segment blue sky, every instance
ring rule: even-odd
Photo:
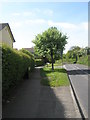
[[[71,46],[77,45],[81,47],[84,47],[88,45],[88,3],[86,2],[46,2],[23,2],[19,3],[15,2],[5,2],[7,3],[3,3],[0,5],[1,7],[0,18],[0,23],[6,23],[8,22],[10,26],[16,41],[14,44],[14,47],[17,48],[25,48],[32,47],[33,45],[32,41],[38,33],[42,33],[45,30],[52,26],[54,26],[56,27],[65,34],[66,33],[69,38],[67,41],[68,41],[68,45],[67,43],[65,52],[70,49]]]

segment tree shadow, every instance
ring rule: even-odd
[[[66,73],[66,70],[62,68],[63,69],[57,68],[52,71],[52,69],[51,68],[43,70],[45,69],[41,68],[40,71],[41,77],[42,75],[41,84],[43,85],[50,86],[50,83],[51,79],[50,81],[51,77],[49,76],[47,76],[47,74],[54,73],[54,72],[61,73]]]
[[[62,68],[63,69],[57,68],[52,71],[51,67],[50,69],[46,70],[44,70],[46,74],[53,72],[57,72],[66,73],[66,70]]]
[[[71,75],[89,75],[90,73],[90,69],[82,69],[80,70],[67,70],[68,74]]]
[[[66,117],[65,114],[65,110],[64,106],[60,100],[61,99],[58,99],[53,89],[49,86],[43,86],[41,87],[40,96],[39,103],[37,115],[36,114],[37,118],[65,118]]]
[[[40,100],[38,108],[39,108],[37,115],[37,118],[62,118],[60,119],[64,118],[68,118],[70,117],[66,115],[66,109],[64,105],[60,99],[59,100],[59,95],[64,93],[61,93],[61,87],[56,87],[58,88],[52,87],[50,87],[50,85],[49,76],[48,78],[46,74],[54,72],[60,72],[64,73],[67,71],[64,69],[55,69],[53,72],[52,69],[48,69],[50,70],[45,70],[41,76],[44,77],[43,80],[48,81],[43,84],[45,85],[41,85],[40,95],[40,99],[38,100]],[[40,70],[40,73],[42,73],[43,69],[42,67]],[[55,90],[58,91],[56,95],[56,93]],[[71,101],[68,101],[66,100],[67,103]],[[66,97],[64,100],[65,102]],[[70,116],[70,111],[69,114]]]
[[[63,118],[76,117],[74,111],[72,112],[72,107],[70,99],[68,102],[67,96],[68,98],[71,96],[66,95],[66,96],[63,101],[62,96],[60,100],[60,94],[65,95],[67,91],[67,89],[63,92],[62,88],[60,87],[54,89],[49,86],[42,86],[40,83],[41,78],[40,73],[40,68],[36,68],[33,75],[32,76],[30,80],[27,80],[23,82],[21,86],[17,89],[15,94],[12,96],[15,96],[15,98],[5,105],[3,107],[2,111],[3,119],[6,118],[11,118],[13,120],[13,118],[46,118]],[[64,104],[66,103],[71,105],[71,107],[68,108],[68,115]],[[61,102],[64,101],[63,103]],[[73,116],[72,114],[73,113]],[[71,117],[70,115],[71,114]]]

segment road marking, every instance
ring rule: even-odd
[[[63,66],[64,68],[68,70],[69,70],[73,69],[74,71],[75,69],[72,65],[68,65],[68,67],[72,68],[70,69],[69,69],[64,65]]]
[[[79,70],[83,72],[84,73],[86,74],[82,76],[81,74],[81,77],[83,77],[88,80],[88,76],[90,76],[87,72],[85,72],[81,69],[78,67],[74,65],[75,66],[71,65],[68,65],[68,67],[71,67],[71,69],[68,69],[67,66],[64,65],[63,66],[67,71],[70,70]],[[77,73],[78,73],[78,72],[77,71]]]
[[[82,71],[84,71],[82,72],[88,75],[90,74],[88,73],[76,66],[75,65],[76,68]],[[87,69],[86,68],[86,70],[87,70]]]
[[[67,66],[72,67],[72,69],[76,70],[77,69],[82,70],[80,71],[84,71],[82,72],[88,75],[89,75],[89,74],[80,68],[74,65],[75,66],[69,65]],[[68,68],[64,65],[64,66],[66,69]],[[87,70],[87,69],[86,68],[86,70]]]

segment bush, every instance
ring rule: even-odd
[[[20,51],[30,56],[30,57],[34,57],[32,53],[31,53],[27,50],[23,48],[20,50],[18,51]]]
[[[4,96],[6,95],[8,90],[14,86],[16,86],[22,79],[26,72],[29,66],[31,69],[31,64],[34,64],[30,62],[33,62],[33,58],[32,58],[28,55],[20,51],[16,50],[13,49],[5,45],[2,45],[2,88],[3,96]]]
[[[30,64],[31,62],[30,67],[30,71],[32,71],[34,69],[35,65],[34,55],[27,50],[25,50],[24,48],[19,51],[22,52],[28,55],[29,56],[30,56],[31,60]]]
[[[90,66],[90,61],[89,60],[90,56],[88,55],[84,56],[83,56],[78,59],[78,63],[81,64],[82,64]]]
[[[43,66],[44,65],[44,61],[41,59],[35,59],[35,65],[38,66]]]

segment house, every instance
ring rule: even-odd
[[[25,49],[32,53],[33,55],[34,53],[34,48],[33,47],[31,48],[23,48]]]
[[[15,40],[10,27],[8,23],[4,23],[0,24],[0,43],[4,43],[8,45],[12,48],[13,48],[13,44],[15,41]]]

